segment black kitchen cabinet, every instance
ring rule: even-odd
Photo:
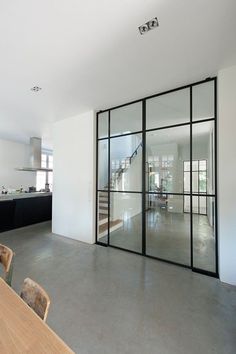
[[[25,226],[46,221],[51,220],[52,216],[52,195],[46,196],[40,196],[24,198],[19,198],[12,200],[0,201],[0,232]]]
[[[0,202],[0,232],[1,232],[12,229],[13,227],[14,221],[15,205],[15,201],[13,200],[5,200]]]

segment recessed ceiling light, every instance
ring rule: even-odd
[[[43,89],[37,86],[35,86],[31,88],[31,91],[37,92]]]
[[[159,26],[159,23],[157,17],[154,18],[142,25],[138,27],[140,34],[142,35],[155,28]]]
[[[145,24],[141,26],[140,25],[139,30],[141,35],[142,35],[149,31],[148,25],[146,24]]]
[[[159,23],[157,17],[154,18],[148,22],[148,26],[150,30],[155,28],[159,26]]]

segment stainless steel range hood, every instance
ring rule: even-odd
[[[41,147],[42,143],[41,138],[33,137],[31,137],[30,140],[30,151],[29,166],[16,168],[17,171],[27,171],[31,172],[42,171],[50,172],[53,170],[52,169],[41,167],[41,155],[42,151]]]

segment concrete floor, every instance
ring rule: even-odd
[[[77,354],[171,354],[236,354],[236,287],[223,284],[217,279],[194,273],[189,270],[111,248],[85,244],[54,235],[50,231],[50,222],[36,225],[0,234],[0,242],[10,246],[16,253],[13,281],[13,287],[18,293],[25,277],[30,276],[45,287],[52,301],[47,322]]]

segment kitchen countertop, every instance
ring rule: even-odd
[[[48,196],[52,195],[52,192],[34,192],[30,193],[15,193],[9,194],[3,195],[5,194],[0,194],[0,201],[10,200],[21,199],[36,197],[41,197]]]

